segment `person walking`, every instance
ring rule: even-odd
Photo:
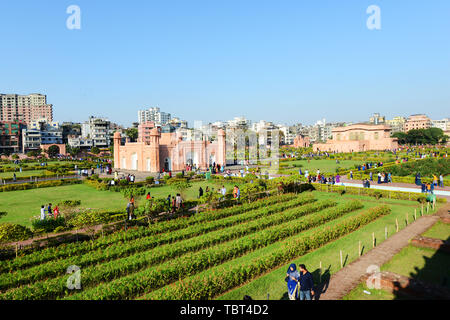
[[[300,278],[300,274],[297,270],[297,268],[295,264],[291,264],[287,270],[287,274],[285,280],[287,283],[288,292],[288,296],[290,300],[298,300],[298,289]]]
[[[307,270],[305,265],[300,263],[299,267],[300,271],[300,276],[299,280],[300,286],[300,300],[311,300],[311,297],[314,296],[314,286],[313,279],[311,273]]]
[[[53,211],[53,214],[55,219],[58,218],[59,214],[60,214],[58,206],[56,205]]]
[[[146,200],[150,200],[151,198],[150,192],[148,192],[146,198]]]
[[[181,209],[182,201],[181,195],[179,194],[177,194],[176,199],[176,209],[179,210]]]
[[[222,201],[224,201],[225,200],[226,190],[225,186],[223,184],[221,191],[220,191],[222,195],[221,200]]]
[[[53,216],[52,204],[50,202],[47,209],[48,213],[48,216],[51,217]]]
[[[444,179],[442,174],[440,174],[439,179],[439,186],[442,188],[444,188]]]
[[[203,195],[203,189],[201,186],[199,189],[199,193],[198,198],[201,198]]]
[[[41,208],[40,216],[40,220],[45,220],[46,218],[45,209],[45,205],[42,205]]]

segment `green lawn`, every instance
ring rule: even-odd
[[[358,258],[358,243],[360,240],[362,244],[363,254],[372,248],[372,232],[375,233],[376,242],[379,244],[385,240],[385,227],[388,227],[388,236],[392,235],[395,231],[395,219],[398,218],[400,229],[406,227],[405,214],[408,213],[409,221],[413,221],[414,208],[418,208],[417,202],[398,200],[389,200],[383,199],[379,201],[373,198],[351,195],[346,195],[342,196],[332,193],[315,192],[317,198],[320,199],[329,197],[338,201],[353,199],[360,199],[364,201],[365,209],[378,205],[384,202],[390,206],[392,210],[392,214],[381,218],[354,232],[316,250],[294,260],[282,267],[276,269],[240,287],[230,291],[219,297],[219,299],[241,300],[244,295],[249,295],[253,298],[259,300],[266,300],[269,293],[270,299],[278,300],[287,298],[287,289],[284,280],[286,271],[290,263],[294,263],[298,264],[303,263],[313,275],[315,284],[319,284],[319,266],[322,261],[322,282],[333,274],[340,270],[340,250],[343,251],[344,266],[354,261]],[[340,220],[336,220],[331,222],[333,224]]]
[[[85,208],[100,209],[109,209],[114,210],[121,209],[125,209],[127,201],[120,192],[103,191],[99,191],[87,185],[82,184],[57,187],[7,192],[0,193],[0,212],[8,212],[7,216],[0,219],[0,222],[10,222],[30,226],[32,225],[30,219],[40,215],[40,206],[50,203],[54,205],[64,200],[81,200],[81,207]],[[194,182],[191,188],[186,191],[186,199],[193,199],[197,197],[199,187],[202,186],[204,190],[208,186],[217,190],[221,188],[221,184],[206,182]],[[176,191],[169,186],[162,186],[149,189],[153,197],[158,198],[167,198],[168,194],[176,195]],[[233,188],[234,184],[226,184],[227,189]],[[140,198],[136,198],[136,202],[138,206]]]
[[[446,253],[426,248],[420,248],[412,246],[407,246],[390,261],[381,267],[381,271],[389,271],[422,281],[444,286],[450,289],[450,255]]]
[[[366,285],[365,283],[361,283],[347,295],[342,299],[345,300],[393,300],[398,298],[392,293],[385,290],[369,289]],[[370,291],[370,294],[365,293]]]
[[[301,165],[302,172],[305,172],[305,170],[309,170],[310,173],[315,174],[318,169],[323,173],[335,173],[336,168],[347,169],[352,168],[356,165],[361,165],[364,161],[354,160],[340,160],[340,164],[336,164],[336,160],[310,160],[308,163],[308,160],[296,160],[294,161],[280,162],[284,165],[280,167],[281,170],[288,170],[294,172],[298,172],[300,168],[289,169],[285,169],[283,166],[286,165],[286,166]]]
[[[47,170],[43,169],[45,170],[34,170],[19,172],[20,171],[15,172],[17,178],[35,176],[41,175]],[[14,172],[2,172],[4,173],[0,173],[0,178],[13,178],[13,176]]]
[[[444,240],[450,240],[450,225],[439,221],[436,224],[423,234],[423,236],[431,238],[434,238]]]

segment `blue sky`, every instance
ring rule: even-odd
[[[49,103],[53,103],[55,119],[59,121],[84,121],[89,115],[104,116],[126,126],[137,120],[137,110],[155,106],[189,121],[200,120],[207,122],[243,116],[253,120],[262,119],[291,124],[299,122],[309,125],[322,118],[332,121],[365,121],[374,112],[380,112],[388,117],[425,112],[433,118],[448,117],[450,104],[450,1],[383,0],[304,0],[177,1],[31,0],[17,0],[0,2],[0,67],[0,92],[25,94],[39,92],[47,94]],[[66,29],[67,7],[73,3],[81,8],[81,30]],[[381,8],[382,30],[367,30],[367,7],[374,4]]]

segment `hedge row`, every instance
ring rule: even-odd
[[[391,176],[393,184],[394,183],[402,183],[415,184],[415,177],[405,176],[404,177],[398,176]],[[361,180],[366,179],[370,179],[370,175],[361,173],[354,173],[353,176],[354,179],[359,179]],[[423,183],[431,183],[433,182],[433,178],[423,178],[422,176],[421,181]],[[450,180],[448,179],[444,179],[444,186],[450,186]],[[379,177],[375,174],[373,174],[373,179],[375,184],[376,183]],[[350,179],[350,175],[346,176]]]
[[[208,248],[199,252],[193,253],[189,253],[181,257],[162,264],[109,282],[105,282],[96,287],[80,292],[66,298],[69,299],[98,299],[102,300],[117,299],[130,299],[148,290],[156,289],[177,280],[197,273],[202,270],[206,269],[243,255],[249,252],[266,246],[334,219],[361,206],[357,203],[350,203],[336,208],[331,208],[321,213],[304,217],[294,221],[287,222],[241,238],[235,241]],[[326,202],[315,204],[317,212],[326,205]]]
[[[81,180],[75,179],[62,179],[60,180],[55,180],[36,182],[27,183],[19,184],[11,184],[0,186],[0,192],[5,192],[22,190],[26,190],[40,188],[54,187],[66,185],[77,184],[81,184],[82,182]]]
[[[169,243],[179,240],[189,238],[196,235],[217,229],[257,218],[263,215],[277,212],[293,206],[310,202],[315,200],[313,194],[308,194],[301,197],[297,197],[293,195],[288,195],[276,196],[249,204],[242,205],[217,211],[213,214],[202,213],[187,219],[178,219],[171,221],[158,222],[146,228],[142,228],[115,233],[96,240],[92,242],[75,243],[65,244],[55,248],[47,248],[13,260],[5,261],[0,261],[0,272],[4,272],[28,267],[37,264],[53,260],[82,254],[97,249],[103,249],[108,247],[115,243],[124,243],[136,239],[153,236],[149,241],[148,246],[152,240],[155,246],[160,244]],[[210,222],[228,217],[226,221],[219,221],[216,223],[206,223],[195,229],[185,230],[186,227],[194,223],[187,225],[186,220],[196,221],[198,225],[201,222]],[[263,211],[257,209],[263,207],[269,207]],[[276,205],[277,207],[271,209],[270,205]],[[164,232],[164,230],[176,231],[178,232]],[[171,223],[179,220],[179,224]],[[240,214],[247,212],[244,216]],[[165,234],[158,235],[160,232]]]
[[[207,275],[197,275],[152,292],[142,297],[141,299],[160,300],[202,300],[211,299],[264,273],[274,268],[290,262],[294,258],[301,256],[305,254],[352,232],[382,216],[390,213],[390,209],[386,206],[380,206],[375,208],[370,209],[365,212],[354,217],[349,218],[339,223],[321,230],[317,230],[313,235],[307,236],[301,236],[291,240],[286,241],[275,251],[258,257],[244,264],[215,268],[211,270]]]
[[[79,256],[53,261],[24,270],[11,273],[6,273],[0,276],[0,291],[16,286],[25,284],[43,279],[49,277],[53,277],[63,275],[68,265],[76,265],[84,268],[83,272],[95,275],[98,263],[128,256],[131,254],[139,254],[117,261],[113,261],[102,265],[102,270],[108,270],[107,274],[111,274],[113,269],[117,275],[129,262],[135,270],[144,266],[147,267],[184,254],[188,252],[193,252],[220,243],[241,237],[255,232],[296,218],[316,211],[324,206],[334,204],[330,202],[324,202],[321,206],[316,207],[311,205],[292,209],[287,211],[253,221],[245,223],[229,228],[216,231],[185,241],[177,242],[169,246],[162,246],[152,250],[155,246],[156,239],[148,239],[151,241],[135,241],[132,243],[121,243],[103,250],[99,250]],[[94,277],[89,283],[97,281]],[[85,278],[82,283],[86,284]]]
[[[426,195],[420,193],[397,191],[384,190],[378,189],[368,188],[364,188],[345,186],[322,184],[314,184],[314,186],[318,191],[333,192],[353,194],[358,195],[365,196],[369,196],[379,198],[385,198],[401,200],[409,200],[413,201],[426,202]],[[437,202],[441,202],[445,203],[447,200],[444,198],[437,198]]]

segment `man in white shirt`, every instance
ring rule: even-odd
[[[45,212],[45,207],[43,204],[41,207],[40,219],[43,220],[45,220],[46,217]]]

